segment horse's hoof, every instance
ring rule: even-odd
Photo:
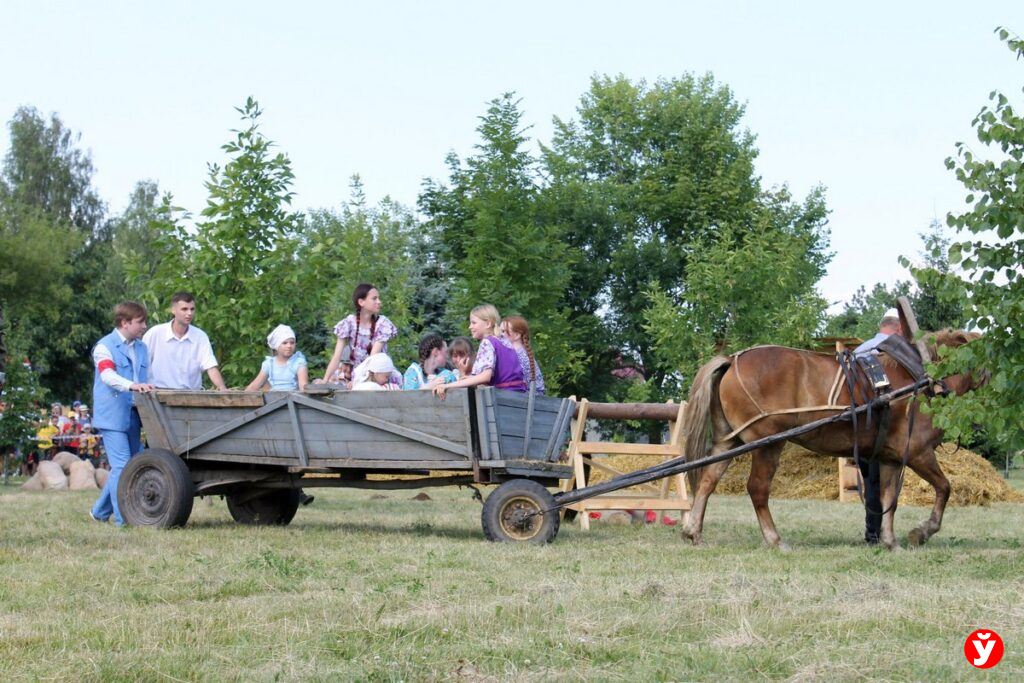
[[[927,542],[928,538],[924,531],[918,527],[908,533],[908,543],[910,547],[919,547],[923,545]]]
[[[681,535],[683,539],[690,541],[693,546],[699,546],[703,543],[701,534],[695,534],[691,531],[685,528],[681,530]]]
[[[775,546],[777,550],[784,553],[788,553],[792,551],[792,549],[786,542],[781,541]]]

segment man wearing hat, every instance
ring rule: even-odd
[[[863,482],[865,506],[865,541],[869,544],[877,544],[879,539],[882,511],[880,493],[880,471],[877,459],[868,460],[864,458],[858,462]],[[854,349],[854,355],[859,356],[878,353],[877,348],[883,341],[893,334],[902,334],[902,329],[897,310],[893,308],[886,311],[879,323],[879,332],[873,337]]]
[[[202,373],[206,372],[211,381],[218,390],[227,390],[209,339],[205,332],[191,324],[196,310],[195,297],[189,292],[179,291],[172,296],[170,310],[173,320],[153,326],[144,334],[143,341],[149,353],[150,381],[159,388],[197,390],[202,389]]]

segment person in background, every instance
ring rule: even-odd
[[[130,458],[141,450],[141,422],[134,400],[134,392],[150,392],[155,388],[148,380],[149,352],[141,339],[146,330],[147,312],[143,305],[128,301],[116,305],[114,313],[115,329],[98,341],[93,350],[93,358],[95,370],[93,388],[93,426],[101,433],[110,466],[110,476],[89,514],[94,520],[104,522],[113,517],[116,524],[120,526],[124,524],[117,497],[117,490],[120,474]]]
[[[543,375],[531,348],[529,326],[525,318],[518,316],[508,316],[501,322],[501,330],[504,337],[510,341],[518,356],[526,384],[534,383],[536,394],[545,395],[545,387]]]
[[[246,387],[246,391],[260,390],[267,383],[271,391],[303,391],[308,383],[308,368],[306,359],[302,352],[296,350],[296,335],[290,326],[280,324],[267,336],[267,344],[275,355],[266,357],[259,372],[252,382]]]
[[[81,445],[79,455],[82,459],[89,460],[95,467],[99,466],[100,457],[99,450],[99,438],[93,431],[91,423],[86,422],[81,425],[82,430]]]
[[[63,428],[61,433],[62,441],[62,449],[75,455],[79,455],[80,439],[81,428],[78,419],[78,414],[74,411],[70,411],[68,415],[68,421]]]
[[[452,371],[447,369],[448,355],[446,344],[440,336],[435,334],[428,334],[421,338],[418,348],[419,361],[411,364],[404,375],[403,390],[431,389],[438,383],[452,383],[457,379]]]
[[[49,460],[57,453],[58,449],[52,438],[60,434],[59,420],[56,415],[51,414],[47,423],[38,430],[36,435],[38,456],[35,461],[36,463],[43,460]]]
[[[862,476],[865,507],[865,542],[872,545],[877,544],[879,540],[882,512],[880,492],[880,471],[877,459],[865,459],[859,459],[859,468]],[[877,348],[879,344],[893,334],[902,334],[902,327],[896,309],[888,309],[879,322],[879,332],[873,337],[855,348],[854,355],[859,356],[878,353]]]
[[[346,378],[337,373],[342,372],[340,365],[346,349],[350,349],[350,361],[353,366],[359,365],[370,355],[387,352],[387,342],[398,334],[397,327],[385,316],[380,315],[382,304],[378,289],[371,284],[363,283],[356,287],[351,297],[356,311],[342,320],[334,327],[334,333],[337,338],[335,349],[321,382],[337,382]]]
[[[64,412],[64,408],[62,404],[58,402],[54,402],[51,407],[51,415],[56,416],[58,419],[57,427],[61,430],[67,422],[67,418]]]
[[[202,390],[202,373],[205,372],[217,390],[227,390],[209,339],[204,331],[191,324],[196,312],[195,297],[190,292],[180,291],[172,295],[170,311],[172,315],[172,321],[156,325],[145,334],[142,341],[148,349],[151,381],[155,386],[165,389]]]
[[[370,356],[353,369],[352,391],[370,391],[398,390],[402,387],[390,381],[396,370],[390,357],[385,353],[378,353]]]
[[[473,338],[478,341],[479,345],[470,374],[450,384],[439,384],[432,389],[436,395],[443,400],[448,389],[482,385],[487,385],[506,390],[525,392],[527,388],[517,354],[509,341],[497,336],[500,319],[497,309],[493,305],[483,304],[472,309],[469,319],[469,329]]]
[[[449,349],[449,353],[453,369],[453,373],[458,380],[469,375],[475,360],[475,351],[472,339],[466,336],[460,336],[453,339]]]

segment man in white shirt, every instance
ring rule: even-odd
[[[202,373],[206,372],[211,381],[218,390],[227,390],[209,339],[205,332],[191,324],[196,310],[195,299],[190,292],[177,292],[172,297],[170,310],[173,317],[170,322],[157,325],[147,331],[143,339],[149,353],[150,364],[149,373],[150,381],[159,388],[197,390],[202,389]]]

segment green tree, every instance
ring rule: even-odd
[[[225,380],[230,385],[242,385],[254,376],[266,351],[265,336],[276,324],[299,321],[306,310],[307,293],[303,288],[303,266],[297,254],[301,216],[289,210],[293,177],[289,158],[273,151],[274,144],[260,132],[258,122],[262,112],[252,97],[238,110],[244,125],[222,149],[230,157],[223,167],[211,163],[206,187],[210,196],[192,235],[167,197],[161,207],[157,227],[166,235],[159,245],[161,252],[182,254],[181,258],[163,259],[146,294],[147,300],[165,302],[172,292],[182,288],[193,292],[201,306],[202,326],[211,330]]]
[[[1024,347],[1020,340],[1020,330],[1024,328],[1024,279],[1019,268],[1024,259],[1024,120],[1004,93],[992,91],[989,105],[984,106],[972,122],[982,147],[990,152],[988,158],[965,142],[956,143],[956,155],[945,162],[967,191],[966,201],[970,208],[959,214],[949,214],[948,221],[962,239],[949,246],[949,262],[961,267],[966,277],[962,280],[953,274],[922,273],[923,277],[941,291],[964,291],[963,301],[970,324],[983,332],[981,339],[949,353],[934,371],[940,376],[964,370],[987,371],[991,377],[985,386],[962,397],[952,397],[932,402],[935,418],[950,439],[968,438],[980,425],[1003,451],[1024,447],[1024,424],[1020,420],[1019,407],[1024,401]],[[997,34],[1018,59],[1024,58],[1024,40],[999,27]]]
[[[388,351],[397,363],[414,360],[418,328],[418,313],[414,308],[414,278],[418,268],[411,255],[418,228],[413,212],[386,197],[376,208],[367,207],[362,181],[356,175],[351,182],[351,199],[340,211],[316,210],[309,212],[302,238],[301,258],[310,279],[307,288],[314,305],[308,320],[315,325],[309,328],[307,338],[315,342],[306,351],[313,366],[315,356],[324,355],[322,367],[336,345],[333,329],[336,322],[354,312],[351,297],[356,285],[365,282],[372,283],[379,289],[384,305],[383,312],[400,330],[398,338],[390,342]]]
[[[900,296],[910,297],[912,292],[910,280],[900,280],[891,286],[881,283],[876,283],[869,292],[863,285],[857,290],[841,311],[826,321],[825,332],[826,336],[847,337],[856,337],[864,340],[869,339],[878,332],[879,322],[887,310],[893,308]]]
[[[656,347],[670,332],[651,334],[651,320],[668,323],[677,320],[666,306],[676,306],[678,315],[692,315],[693,305],[706,294],[689,289],[702,279],[688,272],[694,255],[720,260],[754,242],[756,234],[775,231],[805,232],[809,274],[821,271],[828,259],[824,204],[817,190],[802,204],[793,204],[786,191],[764,192],[754,171],[754,135],[740,127],[744,110],[727,87],[716,84],[712,76],[684,77],[636,84],[621,76],[595,78],[578,106],[576,121],[555,120],[555,137],[544,158],[553,196],[560,198],[560,215],[570,245],[584,254],[586,265],[571,285],[572,320],[591,330],[599,319],[606,333],[593,335],[616,350],[624,362],[638,368],[646,379],[641,397],[634,388],[632,396],[653,401],[679,397],[678,353]],[[577,390],[591,397],[593,386],[580,385]],[[652,297],[662,306],[651,319]],[[812,309],[819,304],[807,295],[804,300]],[[733,328],[719,324],[719,334]],[[820,314],[812,313],[809,320],[816,323]],[[701,326],[712,337],[710,324]]]
[[[688,266],[682,286],[671,291],[660,290],[654,284],[648,294],[653,304],[646,310],[646,331],[654,342],[654,351],[663,365],[678,371],[669,376],[671,391],[681,395],[688,387],[687,381],[714,354],[734,352],[753,345],[769,343],[806,347],[816,332],[825,303],[814,287],[822,276],[827,258],[823,252],[821,225],[825,215],[824,203],[819,193],[811,196],[803,207],[793,207],[785,190],[774,194],[756,219],[740,228],[724,227],[714,234],[701,237],[691,244]]]
[[[0,403],[4,403],[4,409],[0,414],[0,454],[29,448],[29,440],[35,433],[41,410],[40,404],[44,397],[43,391],[38,382],[38,377],[28,357],[24,355],[24,345],[19,342],[17,336],[12,336],[10,343],[10,353],[12,361],[7,367],[7,380],[0,393]]]
[[[572,349],[573,331],[566,322],[564,296],[574,258],[561,238],[561,226],[549,221],[540,198],[537,162],[524,148],[528,142],[518,101],[511,92],[491,101],[477,128],[481,140],[475,147],[477,153],[462,161],[454,154],[448,156],[449,177],[447,185],[429,179],[418,202],[427,219],[426,229],[437,232],[442,243],[439,255],[454,279],[448,317],[457,328],[464,330],[466,317],[473,306],[486,302],[495,304],[503,315],[520,314],[529,319],[534,350],[543,363],[545,379],[552,391],[582,371],[579,352]]]
[[[79,139],[53,114],[48,121],[33,108],[19,108],[9,124],[11,144],[3,164],[0,186],[0,259],[5,296],[0,304],[8,307],[9,324],[32,351],[33,360],[46,387],[64,398],[81,394],[89,382],[88,348],[109,326],[109,306],[119,293],[108,288],[89,286],[107,272],[110,236],[105,231],[104,206],[92,186],[93,167],[89,154],[76,146]]]

